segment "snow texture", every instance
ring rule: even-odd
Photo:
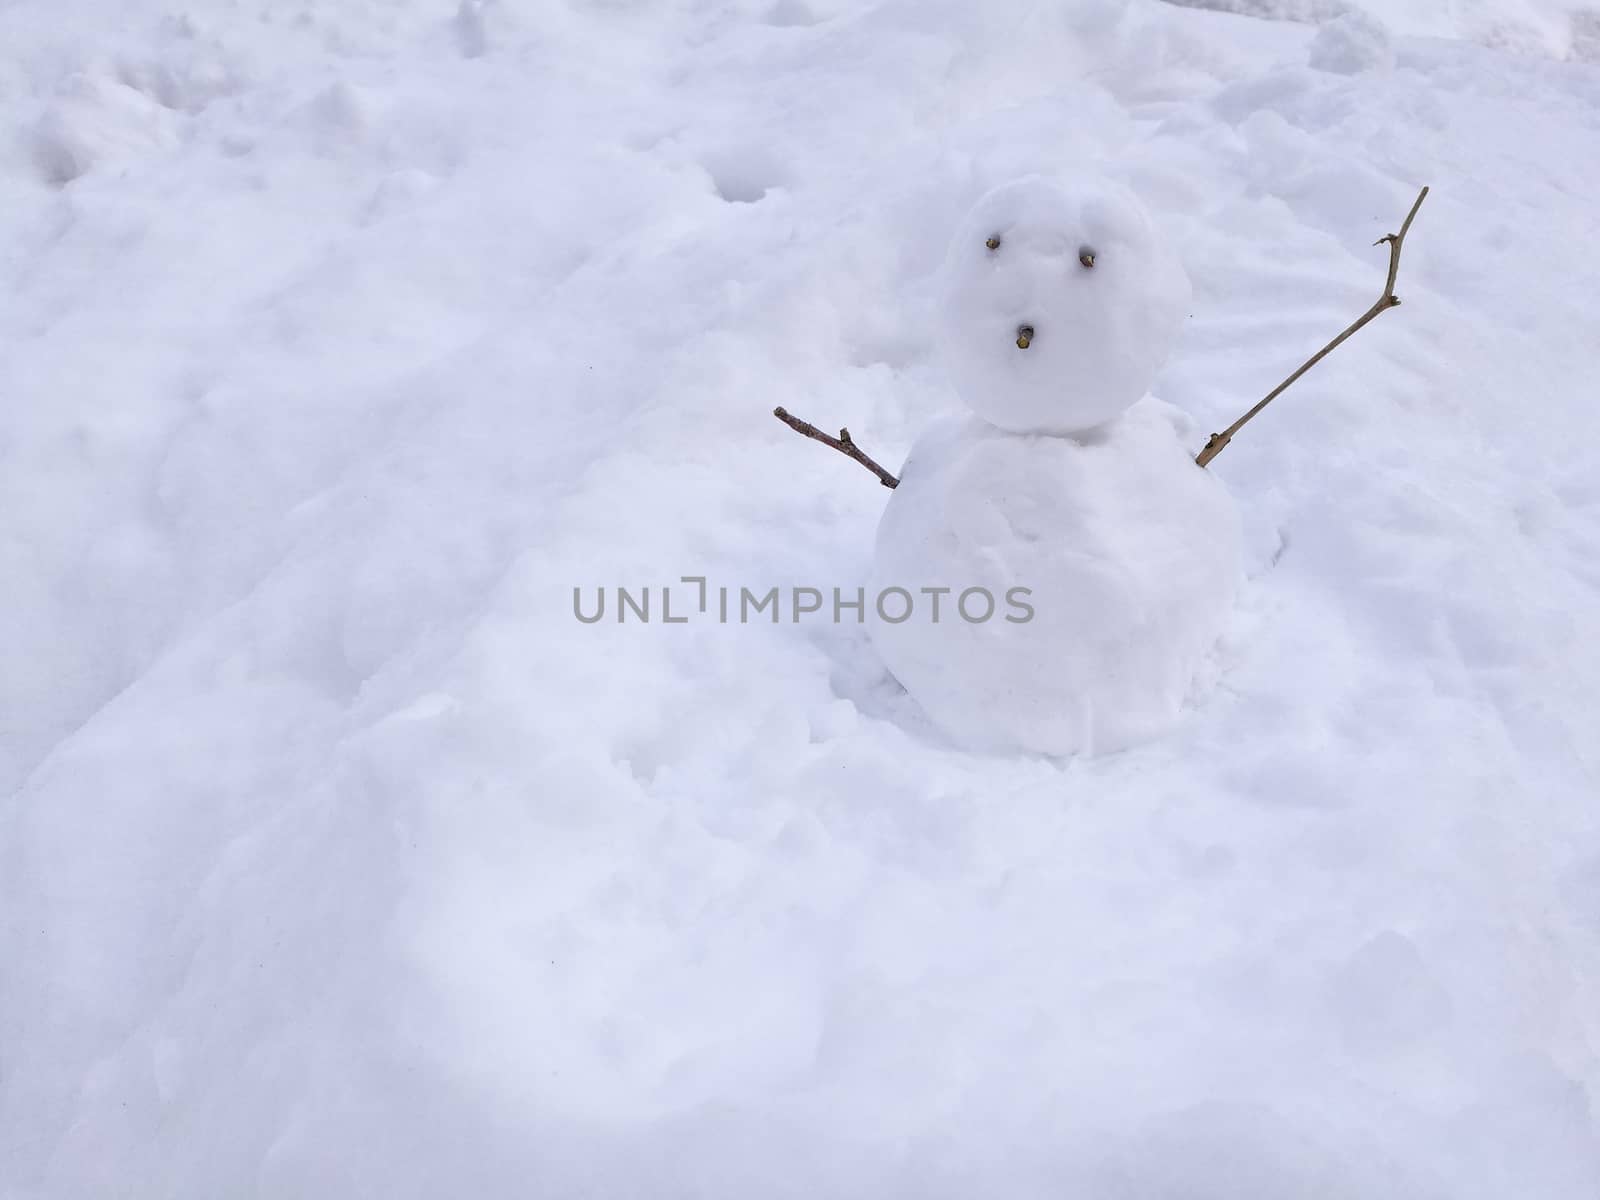
[[[1196,468],[1158,402],[1149,399],[1095,434],[1077,437],[1014,435],[973,417],[946,420],[918,439],[878,529],[873,576],[873,643],[896,678],[945,731],[959,742],[980,748],[1060,754],[1117,750],[1170,730],[1203,656],[1213,646],[1232,604],[1240,569],[1238,516],[1216,476]],[[917,607],[876,600],[893,587],[908,593]],[[1026,609],[1005,602],[1018,587]]]
[[[1600,12],[1591,0],[1346,0],[1166,0],[1182,6],[1321,25],[1352,16],[1377,20],[1408,36],[1462,38],[1508,53],[1595,62],[1588,35]]]
[[[1309,67],[1314,26],[1160,3],[973,4],[966,0],[672,0],[664,4],[419,0],[58,0],[0,5],[0,1196],[12,1200],[118,1197],[613,1197],[1588,1200],[1600,1194],[1600,415],[1594,281],[1600,278],[1600,73],[1570,56],[1582,6],[1530,0],[1368,5],[1391,29],[1394,69],[1346,75]],[[1193,315],[1151,390],[1187,416],[1194,451],[1378,296],[1389,233],[1428,183],[1398,281],[1402,299],[1265,411],[1209,468],[1239,505],[1246,581],[1193,709],[1166,738],[1093,759],[970,753],[929,727],[853,618],[716,620],[717,588],[863,588],[887,492],[855,464],[773,421],[775,404],[853,436],[894,471],[933,421],[964,413],[928,333],[948,235],[988,189],[1033,172],[1069,182],[1083,162],[1137,193],[1194,281]],[[667,587],[686,624],[574,620],[573,589]]]
[[[942,278],[937,332],[940,355],[964,404],[993,424],[1016,433],[1072,434],[1114,419],[1143,397],[1169,352],[1188,310],[1191,289],[1179,262],[1158,238],[1144,209],[1130,193],[1111,184],[1085,181],[1070,191],[1037,177],[1001,185],[980,200],[952,240]],[[1018,339],[1023,328],[1031,332],[1026,347]]]
[[[1364,71],[1391,69],[1394,63],[1394,55],[1388,30],[1379,20],[1363,12],[1356,11],[1341,16],[1322,25],[1312,39],[1308,53],[1308,63],[1312,68],[1354,76]]]

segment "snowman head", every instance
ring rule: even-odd
[[[1175,340],[1190,299],[1189,281],[1177,259],[1157,238],[1146,213],[1130,193],[1106,182],[1064,189],[1038,176],[997,187],[978,202],[954,240],[944,267],[939,325],[941,351],[961,397],[974,412],[1002,429],[1019,433],[1069,434],[1088,430],[1120,415],[1145,394]]]

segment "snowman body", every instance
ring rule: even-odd
[[[937,422],[914,445],[879,527],[872,575],[875,595],[901,588],[916,603],[877,607],[872,638],[889,669],[952,739],[977,748],[1061,754],[1115,750],[1158,735],[1176,722],[1199,665],[1215,642],[1231,606],[1239,573],[1239,524],[1231,500],[1211,473],[1197,467],[1177,435],[1175,411],[1146,394],[1188,310],[1188,281],[1132,196],[1107,186],[1066,191],[1039,178],[1003,186],[982,199],[953,243],[942,280],[941,349],[969,414]]]

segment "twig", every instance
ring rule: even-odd
[[[899,480],[859,449],[851,438],[848,429],[842,427],[837,439],[826,434],[813,425],[790,414],[781,406],[774,409],[774,415],[797,432],[828,445],[860,463],[874,474],[885,487],[893,489],[897,486]]]
[[[1225,447],[1239,430],[1268,404],[1335,348],[1379,314],[1402,303],[1393,291],[1397,275],[1402,244],[1417,212],[1430,188],[1423,187],[1397,234],[1385,234],[1374,245],[1389,244],[1389,262],[1383,294],[1364,314],[1314,355],[1223,432],[1213,433],[1194,461],[1203,469]]]

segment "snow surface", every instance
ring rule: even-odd
[[[1007,182],[981,198],[952,240],[940,279],[936,332],[938,354],[962,403],[991,423],[1014,433],[1072,434],[1113,420],[1144,396],[1171,349],[1189,309],[1191,286],[1135,196],[1079,165],[1068,187],[1038,176]]]
[[[1240,571],[1239,516],[1216,474],[1196,468],[1163,404],[1149,398],[1098,429],[1075,437],[1010,434],[973,415],[937,421],[914,445],[877,530],[867,618],[874,649],[920,707],[957,743],[1000,751],[1022,749],[1057,755],[1118,750],[1171,731],[1204,657],[1214,647],[1234,601]]]
[[[1360,4],[1390,27],[1394,64],[1348,74],[1309,66],[1314,26],[1134,0],[1053,6],[770,0],[636,4],[64,0],[0,8],[0,1175],[0,1196],[937,1196],[1582,1198],[1600,1194],[1600,750],[1600,346],[1592,301],[1600,267],[1600,73],[1577,48],[1600,43],[1593,3]],[[931,284],[951,230],[990,186],[1103,161],[1171,233],[1195,286],[1193,316],[1154,391],[1192,416],[1195,449],[1376,297],[1388,233],[1426,182],[1398,286],[1404,300],[1303,379],[1211,465],[1244,514],[1246,586],[1201,698],[1169,739],[1095,760],[968,754],[922,726],[851,620],[577,622],[573,588],[713,587],[855,589],[887,494],[856,465],[774,422],[774,404],[853,435],[894,469],[919,431],[960,407],[931,353]]]

